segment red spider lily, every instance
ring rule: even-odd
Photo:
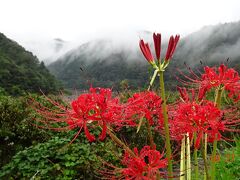
[[[157,33],[156,35],[154,32],[153,37],[154,41],[155,51],[157,59],[158,60],[160,60],[161,46],[161,34]]]
[[[169,40],[167,51],[165,58],[165,61],[167,61],[172,58],[173,55],[177,45],[180,38],[180,35],[176,35],[175,37],[171,36]]]
[[[194,89],[191,89],[191,92],[192,96],[190,97],[188,93],[186,88],[183,88],[177,87],[177,89],[180,94],[181,99],[185,102],[188,102],[192,100],[195,100],[195,93]]]
[[[160,169],[165,169],[167,166],[167,162],[168,162],[166,158],[162,158],[164,157],[164,153],[161,154],[160,152],[154,149],[151,149],[150,146],[144,146],[140,152],[141,153],[139,153],[137,148],[134,148],[134,152],[136,156],[137,157],[131,157],[126,151],[123,159],[122,164],[127,167],[120,170],[120,172],[124,175],[125,179],[148,180],[156,179],[158,172],[160,176],[159,168]]]
[[[182,75],[188,80],[189,80],[199,87],[199,93],[201,94],[205,94],[205,93],[213,88],[223,87],[225,90],[229,92],[228,96],[236,100],[240,100],[240,77],[238,73],[238,72],[231,68],[226,68],[228,67],[223,64],[221,64],[218,68],[214,67],[207,67],[209,66],[204,67],[204,73],[200,76],[202,77],[197,76],[192,70],[191,73],[194,77],[188,77],[190,76]],[[183,82],[188,84],[188,82],[181,80]]]
[[[169,40],[168,48],[166,54],[165,59],[164,59],[166,62],[170,60],[171,59],[173,55],[177,45],[180,38],[180,35],[176,35],[175,37],[171,36]],[[141,39],[139,43],[140,48],[143,54],[147,60],[150,64],[155,64],[154,58],[153,57],[149,46],[148,43],[143,43],[145,42]],[[153,37],[154,43],[157,60],[160,60],[161,50],[161,34],[157,33],[156,35],[154,32]]]
[[[99,136],[100,141],[101,140],[105,139],[107,130],[107,124],[117,124],[119,118],[121,113],[121,106],[120,106],[117,98],[112,98],[111,91],[110,89],[96,88],[90,88],[90,92],[85,94],[81,94],[77,99],[72,101],[70,108],[66,108],[60,104],[57,103],[48,98],[48,100],[56,107],[57,111],[49,109],[43,106],[40,109],[36,106],[40,105],[38,104],[33,105],[34,108],[42,118],[44,120],[37,120],[48,125],[52,129],[60,130],[65,129],[69,129],[80,128],[75,138],[81,131],[83,129],[87,138],[91,142],[96,139],[94,135],[90,134],[88,127],[100,126],[102,128],[102,132]],[[56,126],[56,124],[62,125],[63,121],[68,124],[63,127],[59,128],[54,128],[50,126]]]
[[[153,57],[148,43],[144,43],[144,41],[142,40],[140,40],[139,45],[142,52],[145,57],[150,64],[153,64],[154,62],[154,58]]]
[[[194,101],[192,102],[179,103],[176,107],[176,110],[170,113],[170,129],[172,138],[176,140],[181,140],[184,134],[189,133],[191,139],[196,132],[197,138],[195,148],[199,147],[201,139],[203,138],[203,134],[208,134],[208,142],[212,142],[215,140],[220,140],[225,137],[222,136],[222,132],[230,131],[235,132],[233,131],[239,132],[239,130],[233,128],[239,124],[240,120],[229,118],[225,119],[226,112],[220,110],[211,102],[205,101],[199,104]]]
[[[201,88],[211,89],[212,87],[216,87],[223,86],[225,90],[229,91],[229,97],[233,97],[235,94],[238,101],[240,98],[240,77],[238,74],[238,72],[231,68],[227,69],[229,68],[223,64],[222,63],[218,69],[218,73],[215,71],[217,71],[216,68],[213,68],[205,67],[205,72],[206,73],[202,74],[202,79]]]
[[[177,87],[178,92],[180,93],[180,99],[181,97],[182,101],[187,102],[191,102],[195,101],[200,102],[202,101],[204,96],[205,96],[206,92],[207,91],[202,91],[201,88],[198,94],[198,96],[196,96],[196,94],[195,89],[192,88],[188,90],[184,87],[183,88],[179,87]],[[189,96],[189,91],[192,94],[190,95]]]
[[[136,126],[139,119],[145,118],[149,121],[150,125],[153,125],[154,123],[154,119],[158,119],[162,117],[161,108],[162,101],[160,97],[153,92],[149,91],[147,91],[145,92],[135,93],[132,97],[128,99],[127,105],[124,113],[126,117],[125,117],[127,125],[129,125]]]

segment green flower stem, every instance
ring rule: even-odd
[[[169,127],[168,120],[167,107],[165,93],[164,79],[163,74],[164,74],[163,71],[159,71],[160,79],[160,81],[161,97],[163,101],[162,105],[162,109],[164,120],[165,137],[166,139],[166,150],[168,162],[168,174],[169,178],[172,178],[173,176],[173,171],[172,164],[171,153],[172,155],[171,148],[170,140]]]
[[[154,142],[152,133],[150,124],[148,120],[146,118],[147,124],[147,129],[150,142],[150,147],[153,149],[155,147],[155,143]]]
[[[199,178],[199,173],[198,162],[198,158],[197,151],[198,151],[195,147],[194,149],[194,165],[195,175],[195,179],[198,180]],[[196,133],[194,133],[194,143],[196,143],[196,138],[197,140],[196,136]]]
[[[161,180],[160,174],[159,170],[156,175],[157,180]]]
[[[147,129],[150,143],[150,147],[153,149],[155,147],[155,143],[154,142],[152,133],[151,128],[151,127],[148,120],[146,120],[147,122]],[[147,90],[150,91],[151,87],[152,87],[157,75],[159,70],[157,69],[155,69],[154,73],[151,79]],[[162,179],[160,177],[160,173],[158,170],[156,177],[157,175],[157,180],[158,180]]]
[[[215,169],[216,160],[216,156],[217,144],[217,140],[214,140],[213,145],[213,149],[211,159],[211,180],[215,180],[215,176],[216,172],[215,174],[216,168]],[[221,100],[223,89],[221,86],[222,85],[220,85],[217,90],[215,98],[215,106],[220,109],[221,107]]]
[[[114,142],[125,150],[133,157],[137,158],[137,157],[131,149],[123,142],[115,135],[113,134],[109,128],[108,128],[107,132],[110,137]],[[158,180],[162,179],[160,177],[160,173],[158,170],[157,175],[157,180]]]
[[[187,159],[186,157],[187,161],[186,164],[187,176],[187,180],[191,180],[191,161],[190,146],[190,142],[189,133],[187,133],[186,138],[186,153]]]
[[[207,156],[207,133],[205,133],[204,136],[204,154],[206,158]],[[206,172],[204,174],[204,180],[206,180],[207,179]]]
[[[109,128],[108,127],[108,131],[107,132],[112,140],[118,145],[128,152],[132,157],[137,157],[131,149],[123,142],[115,135],[113,134]]]
[[[147,129],[150,142],[150,146],[153,150],[155,146],[155,144],[153,138],[153,137],[150,124],[148,120],[146,118],[147,124]],[[158,170],[156,176],[157,180],[160,180],[161,179],[160,174],[160,173]]]
[[[216,107],[220,109],[221,107],[221,101],[223,90],[224,89],[220,86],[219,86],[216,93],[215,100],[215,105],[218,106]]]
[[[206,176],[206,179],[209,180],[210,180],[209,175],[207,161],[205,152],[204,143],[202,143],[201,146],[201,151],[204,163],[204,168]]]
[[[157,68],[154,72],[154,73],[151,79],[147,90],[149,91],[153,85],[155,79],[159,70]]]
[[[211,180],[215,180],[215,171],[216,157],[217,142],[217,140],[214,140],[213,145],[213,150],[211,160]]]
[[[181,152],[180,167],[180,180],[185,180],[186,174],[185,176],[186,171],[185,173],[186,167],[185,169],[186,161],[185,150],[186,150],[185,135],[184,135],[182,140],[181,147]]]

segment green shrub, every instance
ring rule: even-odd
[[[111,141],[100,142],[94,143],[90,143],[86,140],[85,136],[82,132],[79,137],[71,144],[68,143],[72,140],[69,138],[64,138],[56,137],[44,143],[40,143],[34,146],[29,147],[15,155],[10,163],[4,166],[0,172],[0,179],[29,179],[33,177],[36,179],[98,179],[99,174],[97,170],[101,166],[101,162],[98,156],[104,159],[105,161],[113,163],[118,163],[118,158],[113,150],[116,148]],[[116,149],[117,154],[121,155],[118,149]]]
[[[0,166],[1,166],[8,162],[15,153],[33,144],[38,142],[42,142],[48,139],[49,135],[43,130],[37,128],[32,125],[32,120],[31,111],[28,107],[25,97],[14,98],[9,96],[0,96],[0,138],[1,142],[0,147]]]
[[[118,163],[118,158],[121,154],[121,150],[117,148],[109,141],[93,143],[89,143],[83,132],[71,145],[69,143],[76,132],[72,131],[66,132],[58,132],[47,130],[43,130],[35,127],[33,119],[36,115],[34,111],[29,106],[29,96],[16,98],[5,96],[0,96],[0,138],[2,142],[0,154],[1,164],[2,168],[0,172],[0,179],[29,179],[33,177],[36,179],[71,179],[75,178],[82,179],[95,179],[98,173],[93,171],[102,165],[99,156],[107,162]],[[54,106],[42,96],[35,95],[31,95],[36,101],[41,102],[45,107],[54,108]],[[96,128],[92,133],[96,135],[100,133]],[[60,102],[58,97],[54,96],[50,98]],[[111,150],[116,149],[116,153]]]
[[[236,141],[236,147],[231,149],[226,149],[222,155],[220,160],[216,165],[216,172],[217,172],[216,176],[218,180],[239,180],[240,176],[240,139],[239,139],[237,140]]]

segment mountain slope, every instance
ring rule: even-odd
[[[91,42],[85,44],[74,50],[70,51],[55,62],[49,65],[48,67],[53,74],[62,81],[66,87],[83,89],[89,87],[89,83],[85,83],[89,80],[95,86],[116,86],[121,80],[128,79],[133,87],[141,87],[147,84],[148,80],[148,64],[144,59],[136,43],[136,48],[130,50],[123,47],[113,48],[117,46],[110,41],[102,40],[101,41]],[[166,78],[171,80],[169,84],[174,85],[174,73],[177,67],[183,69],[185,68],[184,62],[185,62],[192,67],[200,66],[200,61],[205,65],[211,65],[223,63],[228,58],[230,59],[227,65],[240,67],[240,22],[221,24],[214,26],[208,26],[203,28],[197,32],[191,34],[186,37],[181,39],[171,64],[166,72]],[[163,45],[163,49],[166,49],[166,41]],[[151,44],[153,50],[153,44]]]
[[[20,94],[24,92],[39,92],[40,89],[47,93],[51,92],[55,92],[60,87],[58,82],[53,75],[52,76],[42,61],[41,64],[36,57],[32,53],[27,51],[22,47],[15,42],[7,38],[4,34],[0,33],[0,88],[5,90],[8,94],[12,95],[16,95]]]
[[[147,67],[148,65],[143,60],[137,61],[135,56],[133,61],[132,57],[129,57],[130,52],[128,50],[118,49],[111,49],[112,41],[99,41],[96,43],[87,43],[81,46],[75,50],[71,51],[54,63],[49,66],[48,67],[52,73],[56,75],[59,79],[63,81],[64,85],[69,88],[85,89],[89,88],[90,84],[95,86],[110,87],[117,87],[123,79],[128,79],[131,86],[136,87],[147,82],[147,73],[148,75]]]
[[[208,26],[204,27],[198,31],[191,34],[182,40],[175,55],[175,57],[181,61],[184,61],[191,65],[198,65],[200,60],[208,64],[211,63],[218,63],[225,60],[229,58],[231,63],[234,64],[239,63],[240,59],[240,20],[239,22],[220,24],[213,26]]]

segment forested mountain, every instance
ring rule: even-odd
[[[55,78],[48,70],[45,66],[43,62],[39,62],[39,60],[32,53],[27,51],[17,43],[7,38],[4,34],[0,33],[0,91],[4,91],[8,94],[13,95],[18,95],[24,92],[39,92],[40,89],[46,93],[54,92],[60,88],[60,84]]]
[[[116,87],[123,79],[128,79],[131,87],[142,87],[148,83],[148,78],[150,74],[148,70],[149,65],[144,59],[138,47],[138,42],[136,42],[136,48],[131,50],[124,47],[114,48],[113,42],[106,40],[100,40],[84,44],[75,49],[70,51],[55,62],[49,65],[48,67],[52,73],[56,75],[56,77],[63,81],[64,85],[69,88],[78,88],[83,89],[88,88],[91,82],[94,86],[112,86]],[[200,70],[202,66],[200,62],[204,65],[210,65],[219,64],[223,62],[228,63],[229,66],[236,67],[239,71],[240,63],[240,22],[221,24],[214,26],[207,26],[181,39],[171,64],[167,70],[166,78],[171,81],[168,81],[170,85],[175,85],[174,74],[177,68],[185,69],[185,63],[193,68],[197,66]],[[163,53],[167,45],[166,41],[163,45]],[[151,44],[153,52],[153,44]],[[225,61],[229,58],[228,62]]]
[[[92,84],[95,86],[110,87],[112,86],[117,87],[122,80],[127,79],[131,85],[135,87],[146,81],[148,72],[146,63],[144,63],[143,59],[138,61],[131,59],[127,56],[131,53],[127,50],[107,48],[105,47],[110,47],[112,42],[103,40],[101,40],[97,42],[92,42],[84,44],[77,49],[69,52],[64,56],[56,62],[48,66],[50,70],[54,74],[61,80],[62,80],[65,86],[71,88],[78,88],[82,89],[89,88],[90,84]]]
[[[179,43],[178,49],[175,56],[180,62],[184,61],[190,65],[198,65],[200,61],[204,62],[208,64],[215,63],[219,63],[225,61],[228,57],[232,65],[236,64],[240,65],[240,20],[239,22],[220,24],[213,26],[208,26],[204,27],[198,31],[193,33],[182,39],[180,45]]]

